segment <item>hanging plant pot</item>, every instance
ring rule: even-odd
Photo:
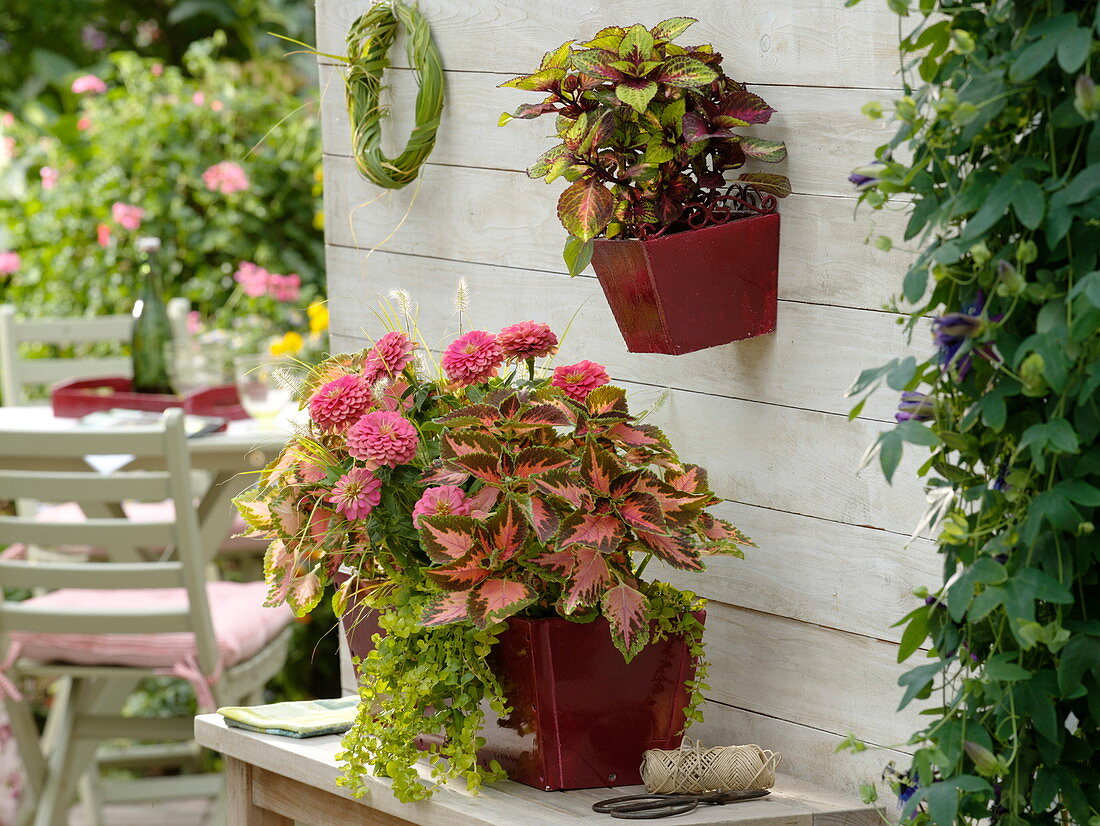
[[[774,212],[775,198],[769,203],[749,208],[747,217],[739,217],[725,205],[697,205],[684,222],[645,238],[622,240],[596,239],[591,262],[630,352],[678,355],[770,333],[776,328],[779,239],[779,215]],[[676,231],[679,226],[698,227]]]
[[[612,643],[606,618],[583,624],[555,617],[539,618],[512,617],[489,658],[512,713],[502,718],[485,705],[484,746],[478,753],[479,762],[499,761],[511,780],[549,791],[639,784],[642,755],[648,749],[670,749],[679,747],[689,695],[686,683],[694,676],[694,665],[687,642],[678,636],[648,645],[627,664]],[[343,624],[351,656],[363,658],[373,649],[372,635],[380,630],[372,616],[350,605]],[[425,750],[441,741],[436,735],[421,735],[416,744]],[[705,611],[695,615],[704,622]]]

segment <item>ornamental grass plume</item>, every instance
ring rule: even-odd
[[[556,367],[551,380],[552,385],[562,390],[567,396],[575,401],[583,402],[592,391],[601,386],[609,383],[610,377],[603,366],[588,360],[583,360],[575,364]]]
[[[497,342],[506,360],[519,360],[551,356],[557,353],[559,343],[556,336],[547,324],[533,321],[524,321],[505,327],[497,336]]]
[[[405,334],[397,331],[390,331],[381,337],[367,352],[364,363],[364,374],[371,383],[383,378],[396,376],[412,362],[414,352],[418,345]]]
[[[369,383],[358,374],[345,374],[325,384],[312,395],[308,403],[312,419],[323,429],[330,432],[345,429],[359,419],[372,405],[373,397]]]
[[[366,518],[380,502],[382,483],[370,470],[360,467],[355,467],[340,477],[326,501],[335,505],[337,510],[350,520]]]
[[[442,360],[442,366],[449,379],[462,387],[482,383],[496,376],[504,358],[501,348],[496,337],[485,331],[476,330],[459,337],[446,348]]]
[[[398,413],[390,411],[373,411],[364,415],[350,427],[347,433],[347,451],[354,458],[384,466],[393,467],[409,462],[415,457],[419,441],[416,427],[407,419]]]

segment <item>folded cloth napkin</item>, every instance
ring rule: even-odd
[[[222,707],[217,710],[228,726],[261,733],[300,738],[342,733],[348,730],[354,721],[359,700],[356,695],[343,698],[294,702],[285,702],[249,707]]]

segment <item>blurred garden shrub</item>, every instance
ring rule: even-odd
[[[185,59],[187,71],[125,51],[112,54],[107,72],[70,77],[67,93],[75,102],[71,114],[57,115],[36,103],[0,117],[0,299],[38,315],[70,315],[128,312],[136,292],[134,241],[140,235],[156,235],[163,240],[166,296],[185,295],[205,317],[224,306],[239,284],[241,263],[284,275],[297,275],[294,299],[303,305],[324,294],[323,243],[321,228],[320,143],[317,104],[298,97],[300,77],[283,62],[266,60],[240,63],[216,56],[226,37],[220,34],[190,47]],[[237,288],[234,301],[240,314],[267,314],[272,295],[243,295]]]

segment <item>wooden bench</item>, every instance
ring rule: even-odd
[[[369,826],[560,826],[577,822],[612,824],[619,821],[590,810],[593,803],[609,797],[644,792],[642,786],[547,793],[509,781],[485,786],[477,796],[467,793],[460,782],[440,790],[428,801],[403,805],[392,796],[389,779],[375,778],[367,780],[368,794],[357,800],[334,782],[341,773],[334,758],[340,747],[340,736],[297,739],[251,733],[227,727],[219,715],[209,714],[196,717],[196,741],[225,755],[228,786],[228,822],[234,826],[290,826],[295,821],[316,826],[364,825]],[[770,797],[721,807],[705,806],[666,821],[677,826],[732,824],[739,826],[879,826],[883,821],[876,810],[851,797],[781,775]]]

